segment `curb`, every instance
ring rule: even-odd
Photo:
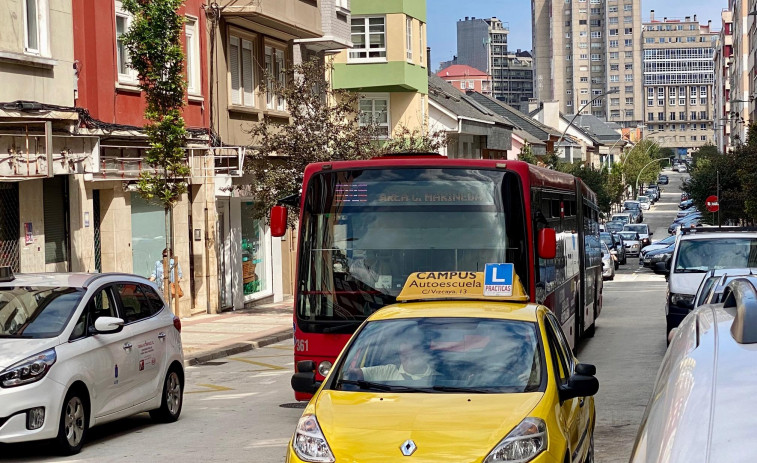
[[[184,359],[184,366],[192,366],[208,362],[217,359],[260,348],[286,340],[293,338],[293,332],[292,328],[286,328],[280,332],[260,338],[253,338],[247,341],[233,344],[208,351],[195,354]]]

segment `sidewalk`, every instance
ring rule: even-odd
[[[246,309],[215,314],[200,314],[181,320],[182,326],[181,332],[185,362],[187,366],[210,361],[219,358],[262,347],[292,338],[293,334],[293,301],[291,298],[278,303],[266,304]]]

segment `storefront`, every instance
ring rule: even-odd
[[[281,243],[279,238],[272,239],[269,228],[262,219],[254,219],[253,214],[254,201],[247,197],[233,197],[234,192],[226,196],[216,196],[217,228],[217,250],[218,262],[219,306],[221,310],[241,309],[247,304],[263,299],[273,297],[275,301],[281,298],[281,276],[276,274],[275,269],[281,267]]]

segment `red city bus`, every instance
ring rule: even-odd
[[[596,196],[579,178],[519,161],[452,159],[433,154],[386,156],[369,160],[314,163],[305,169],[302,191],[294,305],[294,361],[313,360],[317,366],[317,380],[322,380],[353,332],[372,312],[394,302],[410,273],[423,271],[483,271],[486,263],[512,263],[532,302],[545,304],[555,312],[572,347],[580,337],[593,335],[595,318],[601,310],[602,269]],[[274,236],[281,236],[286,229],[284,206],[274,207],[271,228]],[[298,401],[309,397],[295,392]]]

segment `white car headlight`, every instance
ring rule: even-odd
[[[527,417],[501,441],[490,453],[483,462],[486,463],[505,462],[520,463],[525,463],[530,461],[545,450],[547,447],[547,431],[545,422],[539,418]]]
[[[307,462],[334,463],[335,459],[314,415],[305,415],[300,418],[297,426],[292,443],[293,450],[300,459]]]
[[[7,368],[0,373],[0,386],[6,388],[20,386],[38,381],[45,376],[57,359],[55,349],[49,349],[27,358]]]

